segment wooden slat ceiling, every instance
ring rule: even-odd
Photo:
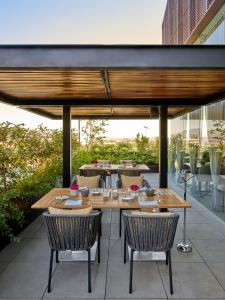
[[[132,119],[156,119],[159,117],[158,112],[158,107],[141,106],[119,107],[120,106],[106,107],[89,107],[71,107],[71,114],[73,119]],[[55,107],[51,107],[45,106],[47,107],[42,107],[34,108],[40,113],[49,113],[57,119],[62,118],[63,110],[61,106]],[[177,114],[180,114],[187,109],[184,107],[168,107],[168,117],[171,118]],[[23,109],[27,109],[29,107],[22,106]]]
[[[104,86],[100,71],[60,70],[40,70],[0,70],[0,91],[7,94],[20,98],[30,98],[34,99],[45,98],[63,98],[67,97],[82,98],[105,98],[105,93]]]
[[[165,99],[177,99],[182,102],[182,99],[196,99],[196,106],[198,106],[198,99],[202,99],[208,97],[216,95],[225,91],[225,69],[134,69],[111,69],[107,70],[62,68],[54,69],[41,68],[35,69],[15,69],[0,69],[0,95],[6,95],[5,99],[22,100],[24,106],[29,99],[33,101],[29,108],[39,113],[44,112],[53,117],[62,117],[62,109],[59,107],[42,106],[37,107],[39,99],[55,100],[55,106],[63,105],[63,99],[72,99],[75,106],[77,100],[93,99],[93,106],[95,99],[103,100],[102,107],[82,107],[72,109],[72,113],[74,117],[96,116],[98,118],[102,116],[114,118],[121,117],[132,118],[145,117],[149,116],[149,107],[151,104],[151,100],[155,102],[159,99]],[[136,99],[137,104],[139,99],[149,99],[149,106],[147,107],[106,107],[109,103],[113,106],[113,100],[118,100],[122,106],[125,99]],[[170,117],[174,116],[184,111],[184,107],[169,107],[169,113]]]
[[[195,98],[199,98],[209,96],[225,90],[225,70],[199,70],[194,69],[176,70],[156,70],[108,70],[108,76],[112,99],[131,98]],[[25,99],[27,98],[32,99],[49,98],[49,99],[70,97],[82,99],[83,98],[100,98],[104,99],[106,96],[104,83],[101,72],[97,70],[50,70],[46,69],[36,70],[23,70],[19,69],[15,70],[0,70],[0,91],[6,94],[16,97]]]
[[[224,90],[225,86],[224,82],[225,78],[225,70],[215,70],[211,71],[207,70],[138,70],[130,71],[124,70],[122,71],[117,71],[109,72],[109,78],[112,94],[112,98],[201,98]]]

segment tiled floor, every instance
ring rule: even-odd
[[[0,253],[0,300],[7,299],[85,299],[91,298],[96,299],[164,299],[168,298],[183,299],[225,299],[225,223],[219,219],[204,207],[189,196],[189,200],[193,204],[193,208],[188,210],[188,237],[193,246],[193,252],[189,254],[182,254],[176,251],[176,246],[182,237],[182,222],[183,212],[179,209],[180,219],[172,254],[173,264],[174,296],[170,296],[168,285],[168,269],[164,262],[134,262],[134,280],[133,285],[134,291],[131,296],[128,292],[128,284],[129,264],[124,265],[122,260],[123,240],[118,237],[118,211],[104,211],[103,218],[102,255],[102,259],[99,265],[95,261],[92,265],[92,286],[93,290],[92,294],[87,294],[87,264],[83,262],[54,264],[54,273],[52,283],[52,291],[49,295],[46,290],[48,272],[49,250],[47,239],[41,217],[35,220],[21,235],[21,240],[20,244],[12,243]]]

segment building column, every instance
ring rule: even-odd
[[[167,123],[168,120],[167,115],[167,106],[160,106],[159,109],[159,187],[162,188],[167,188],[168,182],[167,176],[168,162],[168,156],[167,152],[168,148],[168,142]]]
[[[63,188],[68,187],[70,186],[71,176],[71,110],[70,106],[63,106]]]

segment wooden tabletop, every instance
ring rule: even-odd
[[[149,167],[147,165],[143,164],[138,164],[135,166],[134,166],[127,164],[128,165],[122,164],[111,164],[109,165],[105,164],[105,165],[103,164],[99,166],[100,165],[90,164],[84,164],[78,169],[81,171],[88,170],[111,171],[112,173],[116,173],[120,170],[131,170],[135,171],[144,172],[149,171]]]
[[[113,199],[111,189],[106,190],[110,192],[110,196],[104,199],[103,194],[97,195],[92,195],[91,191],[88,197],[83,198],[83,203],[82,207],[92,206],[94,209],[98,209],[109,208],[116,209],[120,208],[127,209],[133,208],[134,209],[139,209],[144,207],[149,209],[150,208],[191,208],[191,204],[186,201],[181,197],[173,190],[164,188],[159,188],[161,189],[156,189],[156,195],[149,197],[146,199],[144,193],[140,193],[138,198],[136,198],[130,201],[123,201],[124,196],[129,195],[128,190],[122,189],[118,189],[119,195],[117,199]],[[76,197],[70,196],[69,188],[55,188],[45,195],[31,207],[34,209],[46,209],[51,206],[59,208],[81,208],[76,206],[71,206],[65,205],[65,201],[60,200],[56,200],[56,197],[62,195],[68,195],[70,200],[82,199],[81,195]],[[142,206],[138,203],[140,199],[151,200],[158,202],[147,206],[146,205]],[[101,193],[103,189],[99,189]]]

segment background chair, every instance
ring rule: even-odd
[[[109,168],[108,170],[104,170],[102,174],[102,177],[105,183],[105,187],[106,187],[106,183],[108,178],[108,182],[110,189],[112,184],[111,181],[111,164],[112,164],[111,160],[102,160],[98,159],[97,161],[97,165],[98,164],[102,165],[107,168],[108,166]]]
[[[154,213],[142,215],[136,215],[131,212],[123,212],[123,217],[125,229],[124,244],[124,263],[126,263],[126,245],[128,244],[131,250],[130,254],[130,265],[129,288],[129,293],[132,293],[133,267],[133,257],[134,251],[143,251],[166,252],[166,264],[169,264],[169,273],[170,289],[170,293],[173,294],[172,270],[171,251],[173,244],[177,226],[179,215],[174,213]]]
[[[221,184],[221,183],[216,185],[214,195],[215,199],[214,208],[218,210],[219,211],[223,211],[224,213],[225,205],[225,184]]]
[[[84,171],[82,176],[87,177],[92,177],[100,175],[98,187],[100,188],[104,188],[105,186],[105,182],[103,178],[103,176],[101,176],[97,170],[86,170]],[[73,176],[71,180],[71,184],[77,184],[77,175]],[[87,183],[87,187],[90,188],[88,185]]]
[[[133,165],[133,160],[121,160],[120,159],[119,164],[126,165]]]
[[[56,255],[56,263],[59,263],[58,256],[58,251],[64,251],[68,250],[75,251],[87,250],[88,254],[88,292],[91,293],[91,249],[95,242],[98,235],[98,263],[100,263],[100,228],[102,212],[93,212],[88,215],[52,215],[48,213],[43,213],[44,220],[47,231],[49,244],[51,249],[49,269],[48,286],[48,294],[51,290],[52,267],[53,261],[53,256],[55,251]]]
[[[129,176],[132,177],[136,177],[140,176],[140,171],[136,170],[119,170],[118,173],[118,179],[116,183],[117,188],[123,188],[122,184],[121,175]],[[142,187],[146,187],[149,188],[151,187],[149,183],[146,179],[143,178],[143,182]]]
[[[212,179],[211,176],[210,164],[205,164],[207,165],[202,165],[198,168],[196,177],[197,183],[197,188],[201,196],[203,189],[202,191],[202,187],[204,187],[204,193],[205,191],[206,193],[210,192],[210,183]],[[204,186],[203,185],[204,183]]]
[[[98,159],[97,162],[99,164],[107,165],[111,165],[112,161],[111,163],[111,160],[104,160]]]

